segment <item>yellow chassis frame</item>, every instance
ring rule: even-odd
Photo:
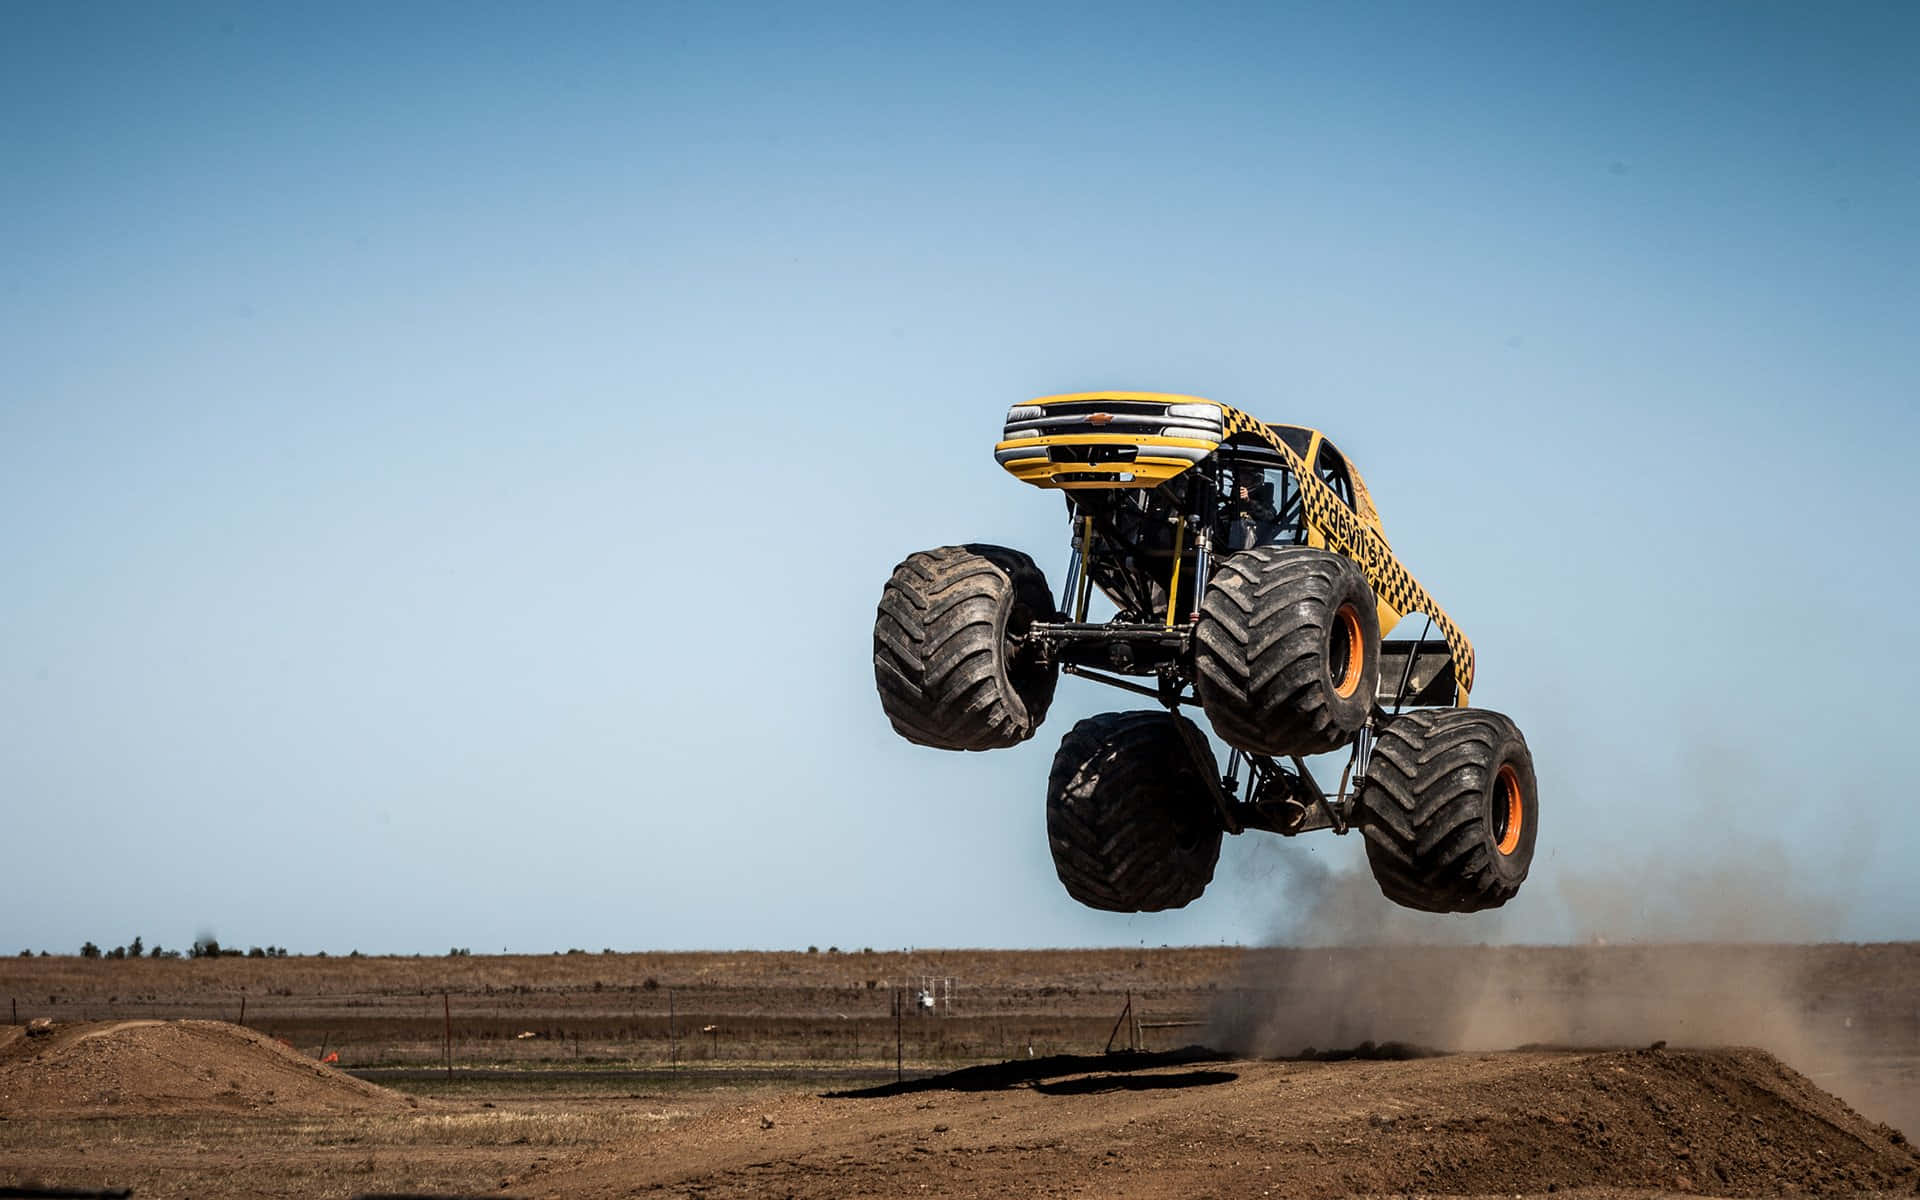
[[[1154,446],[1211,452],[1237,438],[1253,438],[1278,455],[1291,471],[1300,490],[1308,544],[1347,557],[1361,567],[1374,591],[1381,630],[1392,630],[1410,613],[1430,617],[1450,649],[1459,707],[1468,706],[1474,677],[1474,658],[1471,643],[1433,598],[1398,561],[1381,529],[1379,515],[1357,470],[1347,464],[1354,491],[1354,506],[1350,509],[1310,468],[1326,438],[1310,429],[1307,454],[1301,455],[1267,424],[1230,406],[1192,396],[1137,392],[1095,392],[1049,396],[1026,403],[1035,406],[1104,400],[1213,405],[1221,410],[1223,434],[1219,440],[1124,433],[1070,434],[1002,441],[995,446],[998,453],[1058,445],[1125,445],[1139,448],[1133,461],[1108,467],[1051,463],[1047,455],[1006,461],[1006,469],[1022,480],[1044,488],[1071,490],[1156,487],[1196,464],[1187,458],[1153,454]],[[1064,480],[1056,477],[1068,474],[1108,473],[1112,481]]]

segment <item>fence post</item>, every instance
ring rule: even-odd
[[[453,1071],[451,1053],[451,1033],[450,1000],[447,992],[443,989],[443,1011],[445,1019],[445,1032],[444,1055],[447,1079],[451,1082]]]
[[[1114,1042],[1123,1024],[1127,1022],[1132,1015],[1131,989],[1127,993],[1125,1006],[1117,1019],[1102,1053],[1111,1053]],[[1130,1043],[1134,1035],[1129,1025]]]

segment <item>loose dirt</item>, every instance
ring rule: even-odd
[[[412,1110],[407,1099],[315,1066],[248,1031],[207,1022],[72,1025],[29,1040],[17,1026],[0,1035],[0,1092],[10,1110],[0,1127],[0,1180],[135,1187],[139,1195],[344,1195],[396,1186],[558,1197],[1033,1196],[1085,1192],[1168,1200],[1204,1195],[1300,1197],[1410,1193],[1457,1196],[1644,1195],[1912,1194],[1920,1182],[1920,1157],[1897,1131],[1868,1121],[1766,1053],[1750,1049],[1487,1053],[1393,1058],[1377,1048],[1337,1061],[1247,1061],[1208,1051],[1055,1056],[972,1067],[929,1078],[829,1094],[769,1091],[702,1096],[431,1102]]]
[[[826,1196],[932,1194],[966,1197],[1055,1194],[1074,1190],[1152,1198],[1221,1195],[1296,1197],[1386,1193],[1535,1195],[1572,1189],[1699,1192],[1726,1196],[1913,1191],[1920,1160],[1896,1131],[1875,1125],[1760,1050],[1460,1054],[1406,1061],[1276,1062],[1223,1059],[1202,1053],[1061,1058],[986,1068],[849,1095],[792,1097],[715,1111],[546,1183],[564,1195]]]
[[[217,1021],[93,1021],[54,1025],[50,1032],[31,1037],[23,1026],[0,1026],[0,1117],[199,1115],[269,1110],[290,1114],[356,1113],[406,1109],[411,1099],[325,1066],[262,1034]]]
[[[514,1197],[949,1195],[1303,1196],[1381,1194],[1621,1197],[1666,1194],[1920,1194],[1920,1160],[1884,1117],[1914,1132],[1920,1083],[1920,946],[1868,947],[1418,948],[1228,954],[1187,950],[877,955],[562,956],[484,963],[450,1001],[458,1085],[418,1084],[440,1098],[411,1100],[314,1062],[322,1044],[369,1065],[418,1065],[447,1027],[441,973],[477,970],[471,959],[167,962],[0,959],[0,984],[27,1017],[53,1017],[49,1035],[0,1026],[0,1184],[126,1188],[150,1196],[349,1196],[372,1192],[483,1193]],[[790,1068],[890,1074],[896,1035],[926,1079],[823,1096],[846,1082],[742,1084]],[[958,980],[956,1005],[894,1019],[890,990],[949,975]],[[1091,1053],[1135,1040],[1118,1016],[1131,1003],[1141,1037],[1205,1039],[1232,1052]],[[1340,1057],[1363,1037],[1465,1052],[1416,1058],[1408,1046]],[[143,1019],[240,1011],[266,1032],[211,1021]]]

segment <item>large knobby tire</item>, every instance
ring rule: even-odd
[[[1041,664],[1035,649],[1018,643],[1033,621],[1051,619],[1056,611],[1044,575],[1027,554],[997,546],[970,544],[915,553],[897,566],[883,591],[874,627],[874,670],[882,705],[896,732],[914,743],[947,750],[986,750],[1013,746],[1031,737],[1046,715],[1058,681],[1058,664]]]
[[[1417,710],[1392,719],[1375,742],[1365,783],[1357,795],[1357,822],[1364,833],[1369,864],[1382,893],[1399,905],[1430,912],[1472,912],[1501,906],[1516,894],[1531,866],[1537,829],[1537,789],[1531,754],[1515,723],[1500,713],[1476,709]]]
[[[1379,672],[1379,619],[1374,597],[1360,566],[1342,556],[1308,547],[1254,547],[1225,559],[1205,590],[1197,630],[1197,694],[1219,737],[1241,751],[1274,756],[1304,755],[1328,752],[1348,743],[1367,720],[1374,702]]]
[[[1213,877],[1223,835],[1205,775],[1174,723],[1179,717],[1159,712],[1104,713],[1078,722],[1062,741],[1049,776],[1047,815],[1049,840],[1057,874],[1071,897],[1092,908],[1118,912],[1148,912],[1182,907],[1200,896]],[[1218,774],[1210,747],[1203,770]]]

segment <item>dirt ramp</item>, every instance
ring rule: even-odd
[[[125,1021],[62,1024],[34,1037],[18,1026],[0,1028],[0,1117],[230,1114],[254,1111],[305,1114],[391,1111],[411,1106],[409,1098],[316,1063],[281,1043],[252,1030],[217,1021]]]
[[[1913,1193],[1920,1160],[1893,1129],[1874,1125],[1762,1051],[1732,1050],[1476,1053],[1395,1061],[1363,1058],[1335,1061],[1184,1060],[1169,1055],[1057,1057],[833,1096],[797,1097],[712,1113],[659,1133],[620,1158],[558,1181],[564,1194],[605,1199],[651,1188],[704,1197],[890,1195],[989,1197],[1084,1193],[1173,1200],[1203,1195],[1305,1197],[1396,1194],[1489,1196],[1702,1194],[1737,1197],[1806,1193]]]
[[[1567,1187],[1644,1188],[1740,1197],[1799,1192],[1911,1191],[1920,1180],[1920,1159],[1898,1131],[1866,1119],[1765,1052],[1749,1049],[1673,1051],[1653,1050],[1568,1056],[1505,1072],[1497,1068],[1504,1056],[1470,1056],[1435,1080],[1438,1088],[1400,1114],[1369,1117],[1379,1136],[1362,1141],[1389,1152],[1380,1180],[1390,1188],[1459,1193],[1537,1191],[1545,1184]],[[1473,1061],[1496,1068],[1482,1073],[1461,1069]]]

